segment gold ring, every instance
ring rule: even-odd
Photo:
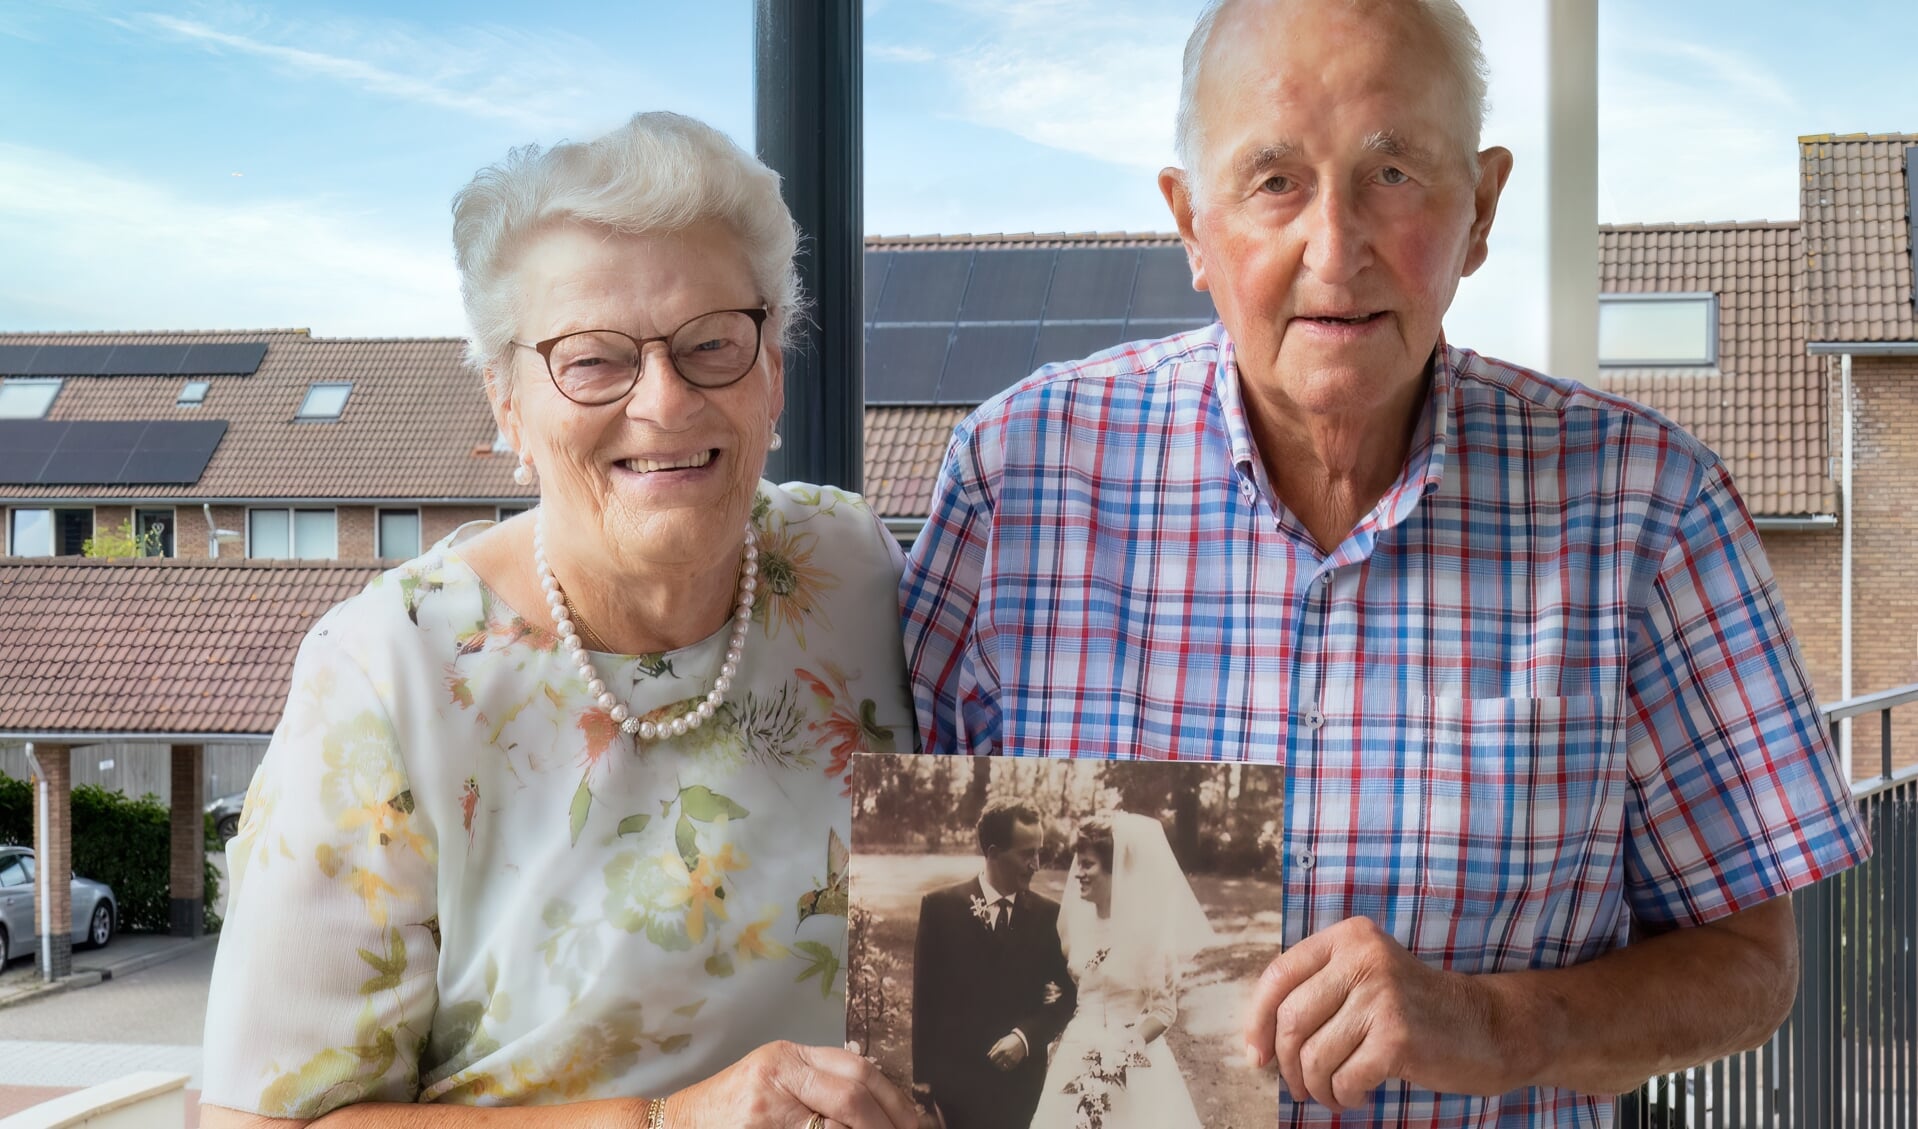
[[[803,1129],[824,1129],[827,1124],[827,1120],[825,1116],[815,1111]]]

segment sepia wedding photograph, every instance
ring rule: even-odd
[[[848,1038],[954,1129],[1216,1129],[1270,1124],[1277,1098],[1277,1076],[1245,1064],[1240,1033],[1244,1005],[1283,937],[1279,864],[1284,776],[1277,766],[1189,762],[874,755],[854,757],[847,996]]]

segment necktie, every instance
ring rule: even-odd
[[[1012,909],[1012,902],[1010,896],[1002,896],[994,901],[994,919],[993,928],[995,932],[999,931],[1009,926]]]

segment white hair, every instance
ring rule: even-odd
[[[1439,54],[1463,98],[1470,129],[1468,155],[1475,164],[1487,106],[1487,65],[1476,29],[1457,0],[1411,0],[1424,12],[1436,37]],[[1197,94],[1202,70],[1218,15],[1234,0],[1207,0],[1186,43],[1183,56],[1181,86],[1175,130],[1175,144],[1178,160],[1187,171],[1196,175],[1203,148],[1203,124],[1199,112]]]
[[[739,239],[760,297],[769,305],[768,338],[788,346],[806,312],[794,261],[800,234],[780,194],[778,175],[719,131],[693,118],[666,112],[639,113],[621,127],[587,143],[565,142],[543,151],[535,144],[511,150],[502,162],[481,170],[453,199],[453,238],[469,332],[468,359],[481,370],[500,362],[516,330],[521,296],[513,270],[532,238],[563,223],[581,223],[628,234],[673,232],[706,222],[721,223]]]

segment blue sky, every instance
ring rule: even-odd
[[[0,12],[0,329],[110,329],[305,326],[324,336],[459,334],[462,328],[447,238],[449,197],[477,170],[517,144],[589,137],[639,109],[668,108],[700,116],[751,144],[751,5],[748,1],[552,3],[179,0],[3,0]],[[1179,50],[1199,0],[867,0],[867,230],[875,234],[1167,228],[1153,173],[1168,160]],[[1832,0],[1820,8],[1786,0],[1601,0],[1601,219],[1619,222],[1796,217],[1796,136],[1813,132],[1918,130],[1918,97],[1905,60],[1918,35],[1918,6],[1903,0]],[[1495,72],[1487,137],[1519,154],[1487,269],[1463,287],[1449,323],[1453,339],[1526,363],[1542,359],[1542,6],[1538,0],[1468,0]]]

